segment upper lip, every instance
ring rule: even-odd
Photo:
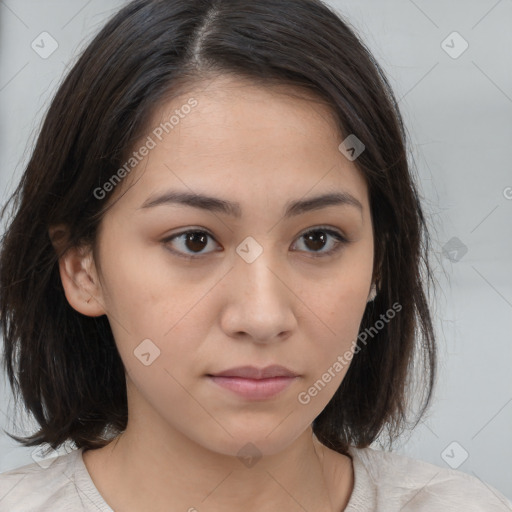
[[[271,365],[260,369],[253,366],[243,366],[229,369],[213,374],[209,374],[212,376],[234,377],[254,379],[262,379],[276,377],[294,377],[298,376],[296,373],[280,365]]]

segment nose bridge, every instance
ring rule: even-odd
[[[283,285],[281,281],[276,275],[278,269],[277,258],[269,242],[270,237],[267,237],[265,247],[263,246],[264,240],[260,243],[253,236],[248,236],[236,247],[237,259],[235,264],[236,282],[240,283],[246,294],[250,294],[255,300],[273,301],[283,294],[281,288]]]
[[[247,237],[236,248],[236,256],[230,278],[230,299],[226,315],[223,320],[224,328],[229,330],[233,334],[243,332],[247,333],[252,339],[262,341],[271,341],[282,332],[292,329],[294,320],[292,300],[293,294],[285,287],[286,278],[282,273],[282,267],[279,263],[279,259],[271,247],[265,247],[253,237]]]

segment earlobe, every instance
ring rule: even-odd
[[[62,284],[66,298],[71,306],[77,311],[87,316],[95,317],[104,315],[106,312],[104,307],[100,284],[97,275],[92,255],[92,248],[83,246],[72,247],[65,250],[64,245],[66,238],[62,227],[56,227],[49,230],[51,240],[57,254],[61,256],[58,262],[60,275]]]
[[[367,302],[372,302],[375,298],[377,294],[377,287],[375,283],[373,283],[368,297]]]

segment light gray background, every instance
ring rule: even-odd
[[[508,0],[463,1],[389,0],[333,0],[329,2],[352,22],[385,70],[396,93],[411,139],[411,149],[418,168],[420,188],[433,231],[436,272],[442,290],[433,310],[440,348],[440,375],[433,407],[408,440],[404,439],[398,452],[444,467],[455,467],[488,483],[512,499],[512,257],[512,69],[512,2]],[[0,0],[0,140],[2,205],[18,181],[52,94],[81,49],[124,0]],[[0,437],[0,472],[32,462],[33,448],[21,448],[1,432]],[[13,407],[5,379],[0,380],[0,426],[13,433]],[[44,30],[50,33],[60,46],[51,56],[43,60],[30,45]],[[466,51],[456,58],[452,54],[462,48],[461,41],[452,35],[442,47],[442,42],[456,30],[469,45]]]

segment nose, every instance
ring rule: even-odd
[[[282,267],[277,264],[277,259],[270,257],[270,250],[264,250],[254,261],[250,262],[237,255],[235,259],[234,267],[229,273],[225,284],[224,307],[221,314],[221,327],[228,337],[245,338],[260,343],[269,343],[282,340],[290,335],[296,327],[296,309],[300,302],[293,290],[293,284],[289,282],[288,274]]]

